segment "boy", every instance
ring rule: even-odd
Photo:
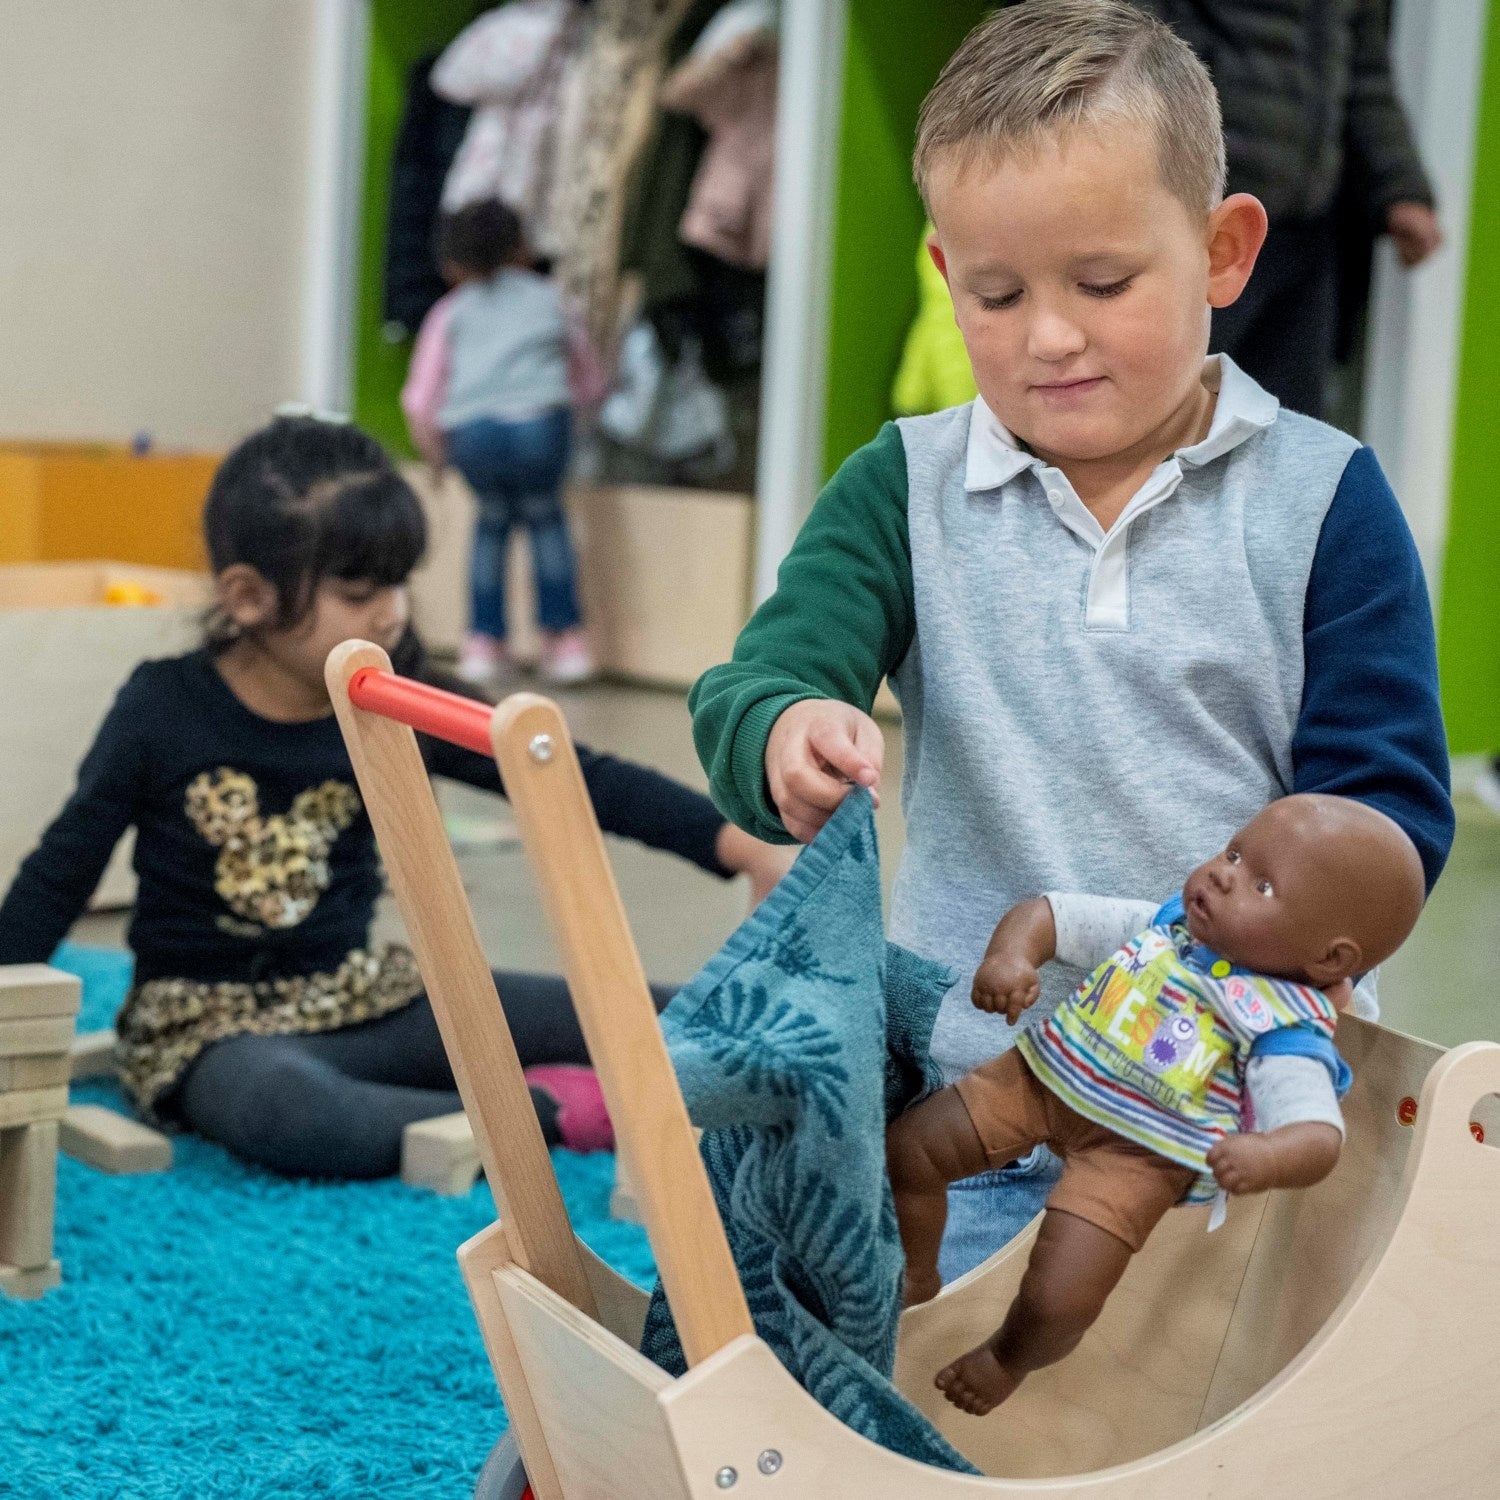
[[[1210,313],[1241,295],[1265,233],[1266,212],[1249,194],[1223,197],[1224,151],[1217,101],[1203,65],[1171,30],[1119,0],[1030,0],[982,23],[946,67],[921,110],[914,170],[935,228],[931,255],[947,279],[981,396],[972,405],[887,425],[827,485],[780,573],[778,588],[742,633],[732,662],[712,670],[693,689],[694,734],[721,809],[760,837],[811,839],[852,782],[873,787],[881,772],[882,734],[868,713],[882,676],[891,675],[905,714],[907,839],[892,901],[890,937],[961,971],[939,1014],[931,1049],[949,1082],[1013,1044],[1015,1028],[968,1003],[974,974],[998,917],[1020,899],[1054,888],[1136,896],[1178,887],[1200,856],[1282,794],[1314,791],[1357,797],[1389,815],[1416,844],[1431,888],[1454,830],[1431,618],[1416,550],[1373,454],[1340,432],[1286,411],[1224,357],[1206,358]],[[1040,1207],[1053,1177],[1031,1161],[954,1188],[941,1268],[945,1281],[983,1260]],[[1054,963],[1032,1016],[1048,1015],[1085,976]]]

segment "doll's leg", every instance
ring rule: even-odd
[[[938,1256],[947,1216],[948,1184],[973,1176],[996,1163],[1011,1161],[1045,1138],[1045,1120],[1036,1082],[1013,1051],[981,1067],[954,1086],[942,1090],[914,1106],[892,1124],[887,1133],[887,1162],[906,1262],[906,1305],[928,1300],[940,1290]]]
[[[1046,1104],[1052,1144],[1066,1158],[1065,1172],[1052,1192],[1021,1286],[1000,1330],[937,1374],[936,1385],[961,1409],[981,1416],[1008,1397],[1028,1373],[1063,1358],[1074,1349],[1097,1318],[1136,1250],[1141,1248],[1162,1216],[1182,1198],[1193,1179],[1193,1172],[1079,1116],[1049,1094]]]
[[[1073,1350],[1097,1317],[1131,1259],[1132,1248],[1108,1232],[1070,1213],[1047,1209],[1017,1295],[999,1331],[939,1372],[934,1382],[951,1403],[974,1415],[983,1415],[1005,1400],[1030,1372],[1060,1360]]]

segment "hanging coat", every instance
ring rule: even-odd
[[[710,134],[679,230],[683,241],[735,265],[764,270],[769,261],[772,215],[778,47],[774,0],[732,0],[707,27],[691,51],[666,79],[660,100],[666,109],[694,115]]]
[[[449,212],[479,199],[497,198],[520,214],[530,245],[542,254],[555,255],[559,248],[550,218],[555,179],[559,98],[564,74],[580,45],[583,31],[582,8],[573,0],[516,0],[480,16],[449,45],[432,70],[431,85],[438,96],[475,109],[443,190],[442,207]]]

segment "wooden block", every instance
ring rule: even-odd
[[[0,1058],[0,1092],[32,1089],[68,1083],[71,1075],[68,1055],[63,1053],[47,1053],[28,1056]]]
[[[0,1131],[0,1261],[24,1270],[44,1269],[52,1259],[57,1155],[59,1134],[59,1123],[54,1120]]]
[[[70,1045],[70,1077],[74,1080],[116,1076],[118,1068],[115,1058],[116,1033],[112,1028],[78,1035]]]
[[[73,1038],[75,1026],[73,1015],[66,1015],[17,1020],[0,1020],[0,1057],[8,1057],[49,1053],[66,1054]]]
[[[54,1258],[44,1267],[37,1269],[24,1269],[0,1263],[0,1292],[17,1299],[35,1299],[61,1283],[60,1262]]]
[[[43,1120],[59,1120],[67,1106],[67,1086],[59,1086],[0,1093],[0,1130]]]
[[[471,1127],[465,1113],[458,1112],[411,1123],[403,1132],[401,1178],[408,1185],[426,1188],[442,1196],[458,1196],[468,1193],[477,1179],[481,1166]]]
[[[75,976],[42,964],[0,965],[0,1021],[76,1015],[81,1001],[81,981]]]
[[[157,1131],[104,1107],[95,1105],[76,1105],[67,1108],[62,1118],[60,1147],[64,1154],[104,1172],[119,1175],[151,1173],[168,1170],[172,1166],[173,1148],[169,1138]]]

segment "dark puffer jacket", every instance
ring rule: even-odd
[[[1384,0],[1133,0],[1139,6],[1169,23],[1190,43],[1209,68],[1220,95],[1226,134],[1230,191],[1248,191],[1262,200],[1272,220],[1313,218],[1329,210],[1346,167],[1358,198],[1378,231],[1390,206],[1403,200],[1433,204],[1433,192],[1421,164],[1391,76]]]

